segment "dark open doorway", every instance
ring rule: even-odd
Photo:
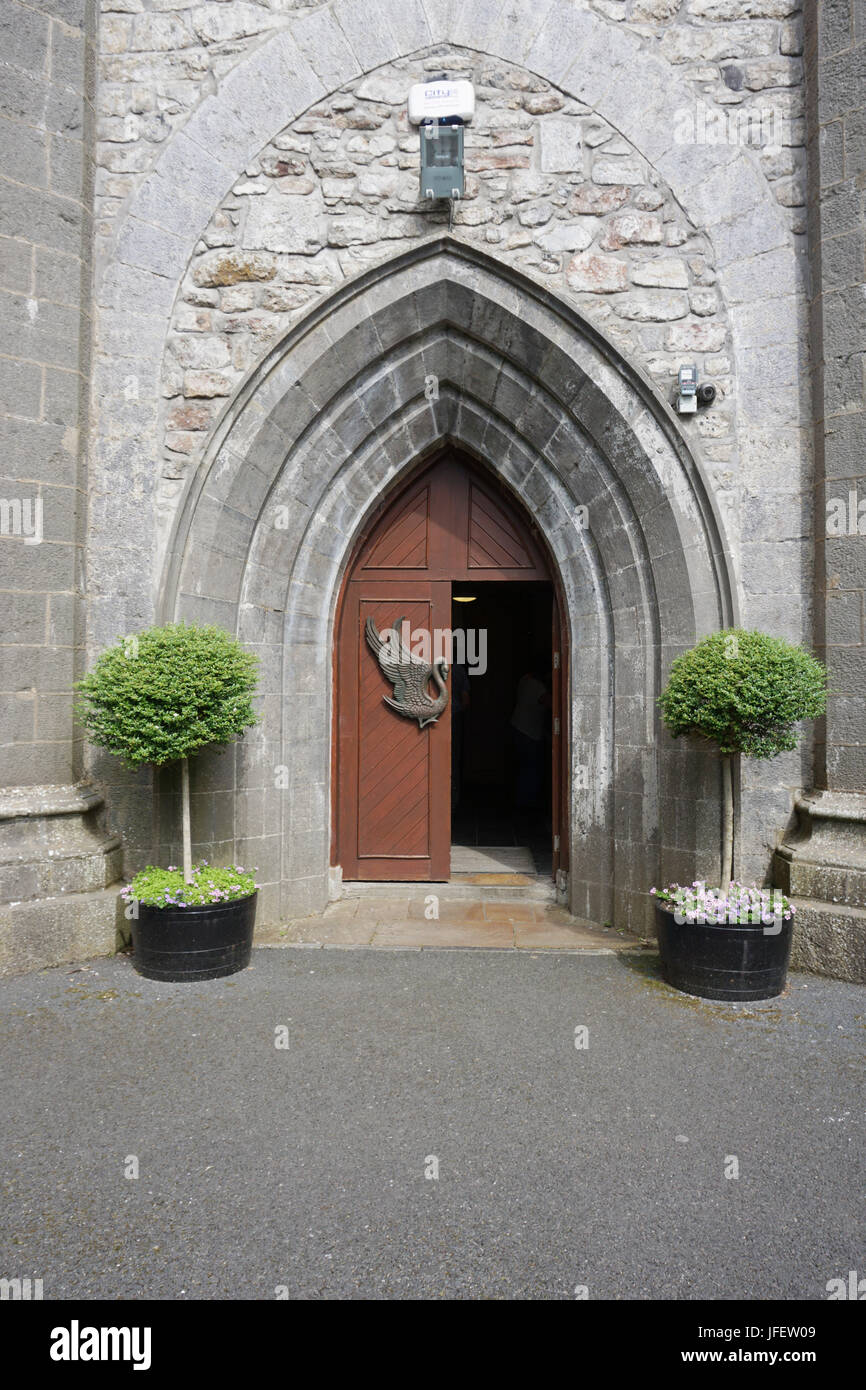
[[[482,872],[551,875],[552,861],[553,614],[554,592],[550,582],[456,583],[451,596],[455,662],[452,674],[451,874]]]

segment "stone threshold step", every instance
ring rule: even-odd
[[[552,880],[523,884],[480,883],[476,880],[462,882],[452,880],[447,882],[422,883],[412,882],[384,882],[364,883],[351,881],[343,883],[340,901],[348,899],[407,898],[422,900],[429,895],[436,895],[442,901],[484,900],[489,901],[527,901],[555,904],[556,890]]]

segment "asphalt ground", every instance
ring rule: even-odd
[[[728,1006],[682,996],[659,981],[655,957],[550,951],[310,949],[289,947],[255,950],[251,969],[228,979],[192,985],[160,984],[138,977],[125,956],[0,981],[0,1089],[2,1104],[0,1275],[43,1279],[44,1299],[275,1299],[487,1299],[607,1299],[827,1299],[827,1281],[866,1269],[866,989],[813,976],[791,975],[786,996],[760,1004]]]

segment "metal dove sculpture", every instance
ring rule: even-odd
[[[371,618],[367,618],[365,626],[366,641],[376,656],[381,670],[394,687],[394,697],[383,697],[386,704],[402,716],[417,719],[420,730],[435,722],[448,705],[448,692],[446,687],[449,665],[441,658],[428,663],[415,656],[400,639],[397,650],[395,642],[382,639]],[[432,678],[440,693],[435,697],[431,696],[428,688]],[[403,620],[397,624],[397,631],[402,631]]]

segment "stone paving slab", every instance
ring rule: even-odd
[[[639,951],[647,948],[635,938],[609,930],[602,930],[555,905],[531,901],[439,900],[437,920],[428,918],[427,898],[407,895],[404,899],[347,898],[329,906],[322,914],[257,931],[256,945],[310,945],[333,946],[364,945],[376,948],[468,948]]]

